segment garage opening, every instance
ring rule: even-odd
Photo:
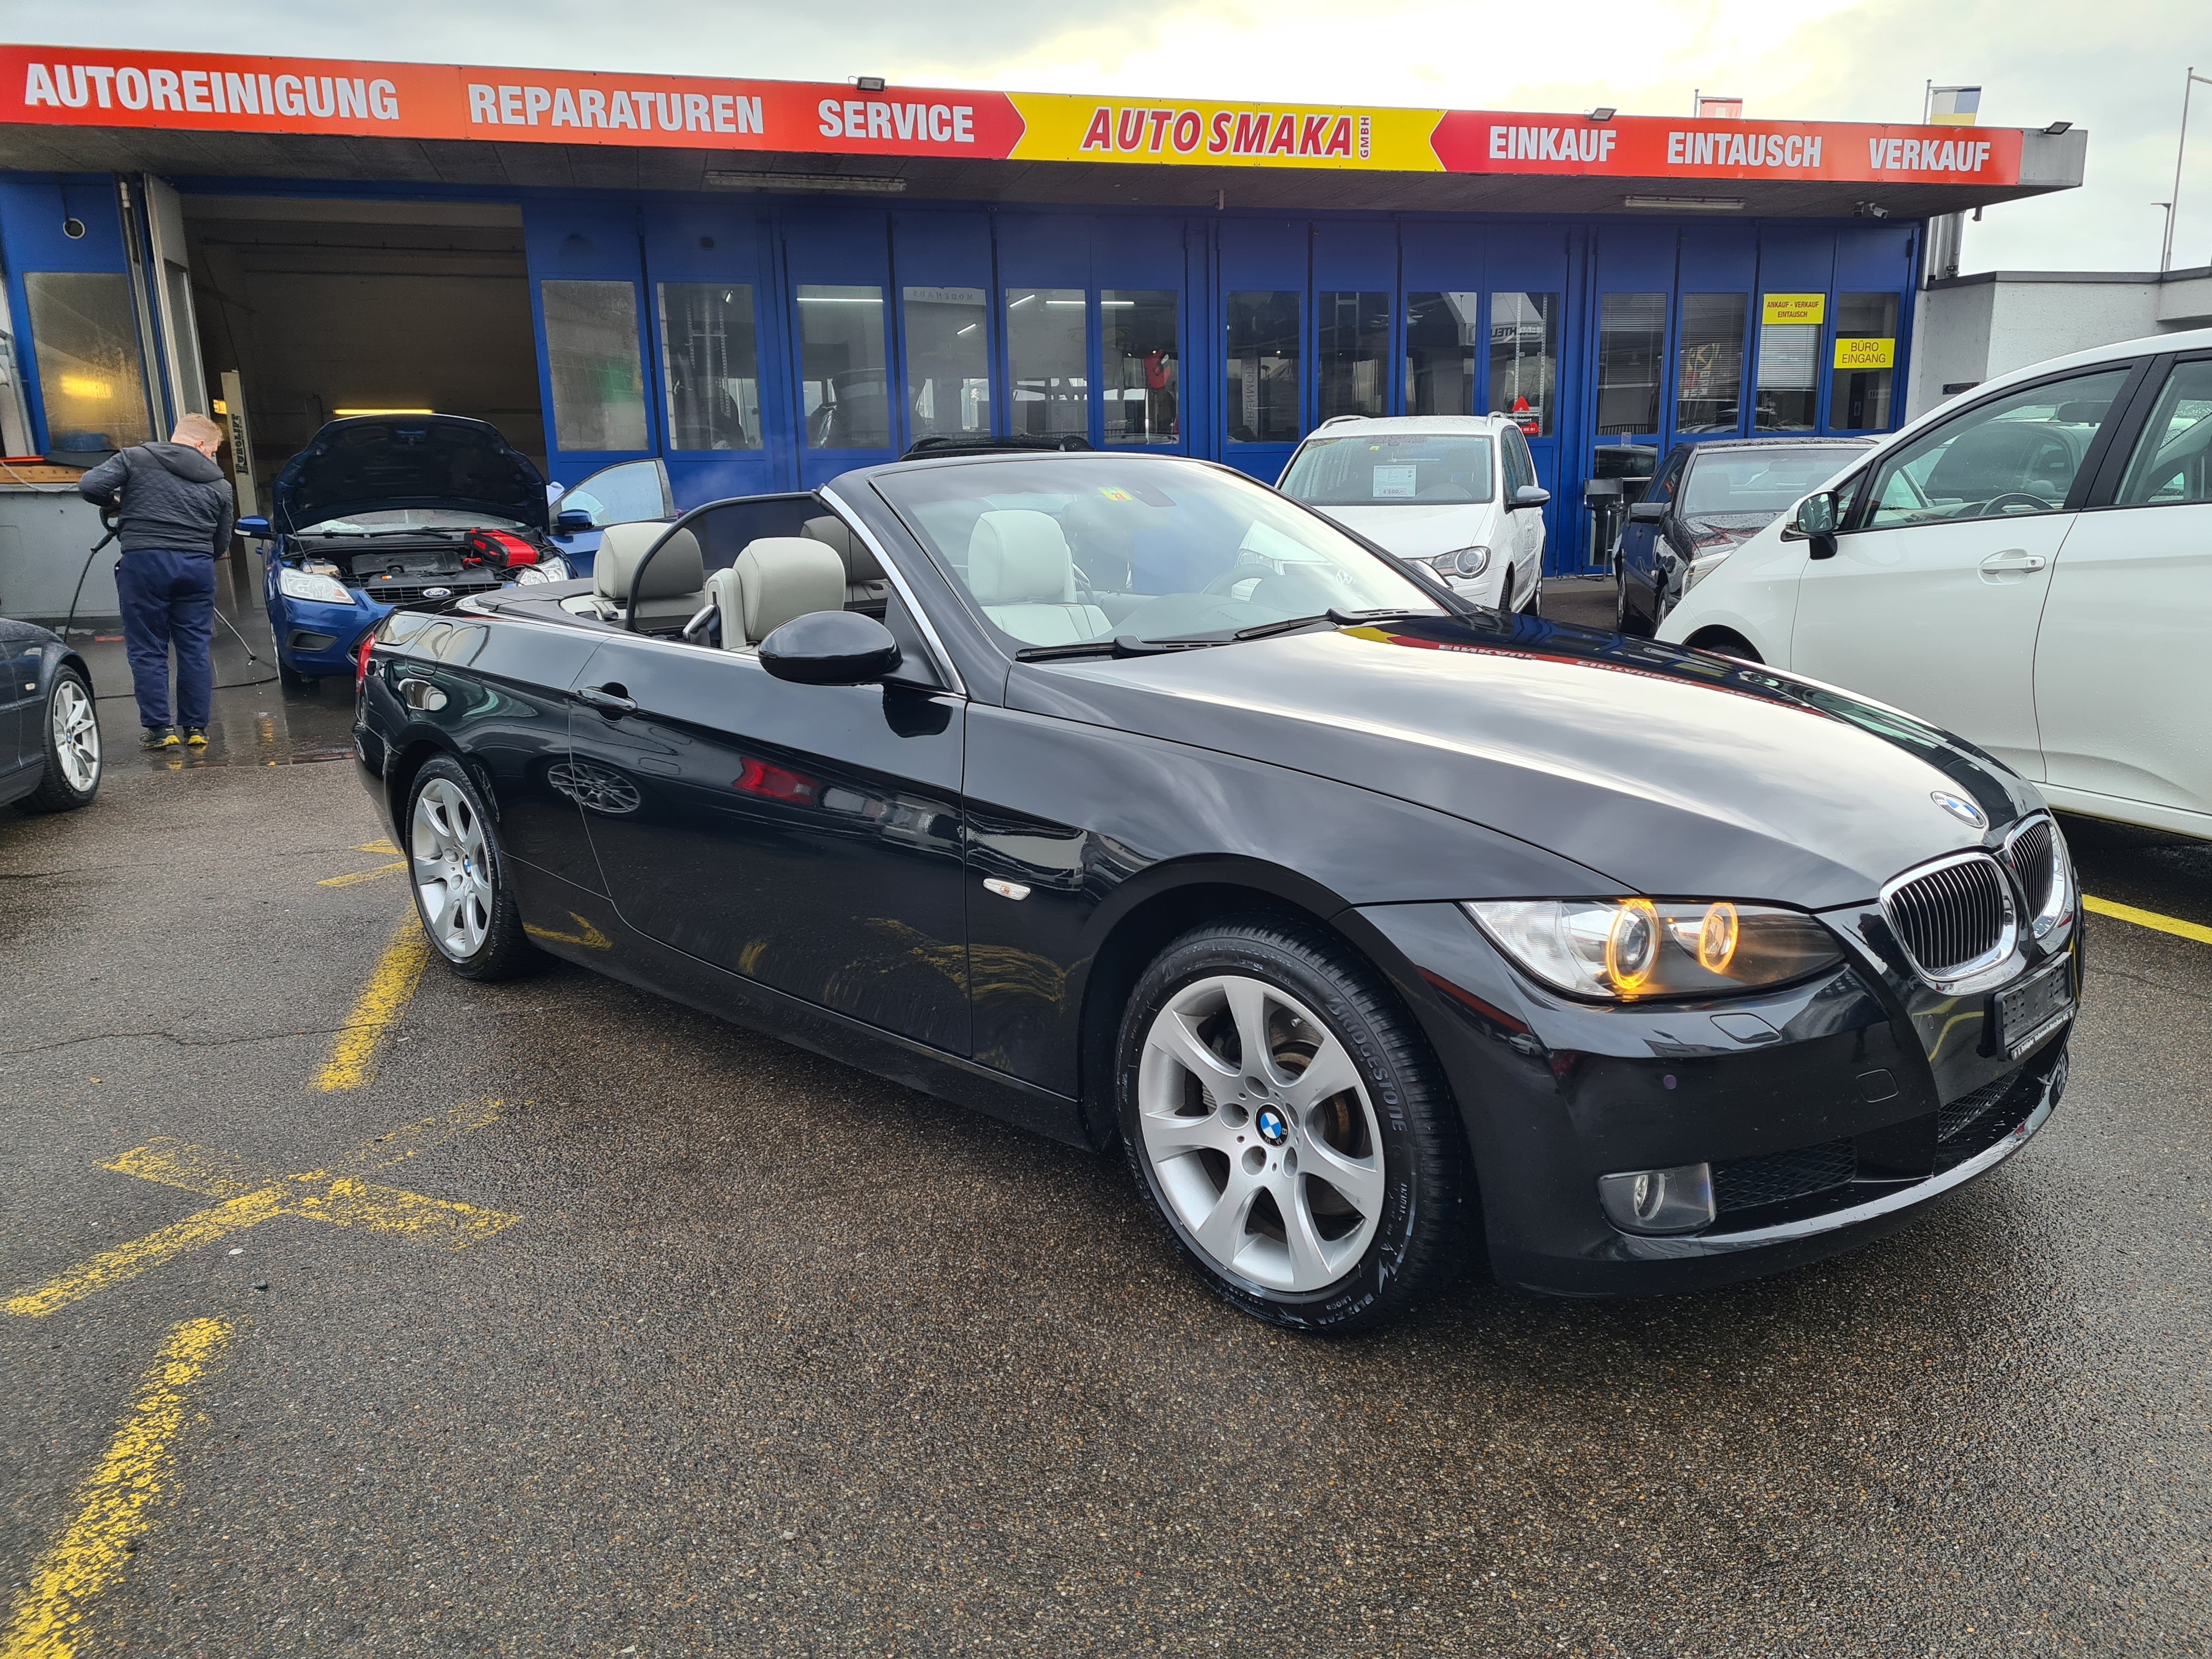
[[[185,196],[181,201],[207,389],[219,398],[226,370],[239,375],[263,512],[270,480],[325,422],[352,413],[426,410],[485,419],[544,471],[545,441],[520,207],[502,204],[396,203],[279,198]]]

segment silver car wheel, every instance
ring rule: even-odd
[[[418,794],[411,823],[410,852],[413,878],[427,930],[442,953],[464,962],[482,948],[489,931],[494,897],[484,830],[474,807],[459,787],[443,778],[433,778]]]
[[[51,720],[54,747],[63,773],[71,788],[79,794],[88,793],[98,781],[101,762],[101,749],[96,714],[92,701],[76,680],[64,678],[56,684],[52,700]]]
[[[1177,992],[1151,1023],[1139,1063],[1136,1093],[1145,1152],[1164,1200],[1193,1245],[1221,1273],[1278,1292],[1320,1291],[1353,1271],[1375,1237],[1386,1188],[1380,1130],[1364,1084],[1345,1045],[1312,1012],[1274,986],[1243,975],[1197,980]]]

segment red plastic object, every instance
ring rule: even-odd
[[[774,766],[750,756],[743,758],[741,774],[733,782],[732,787],[763,798],[790,805],[814,805],[819,786],[816,781],[783,768]]]
[[[361,690],[368,673],[371,656],[375,639],[373,629],[363,635],[356,651],[356,692]]]
[[[539,560],[539,551],[530,541],[510,532],[478,529],[471,533],[471,548],[482,558],[513,568],[536,564]]]

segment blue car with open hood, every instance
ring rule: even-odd
[[[243,519],[240,531],[265,538],[264,596],[283,682],[298,690],[328,675],[352,675],[358,647],[374,627],[396,609],[442,608],[454,599],[515,584],[564,580],[589,572],[599,530],[610,522],[673,516],[665,472],[657,461],[627,463],[594,475],[564,496],[492,423],[457,416],[360,416],[328,422],[280,471],[272,486],[270,517]]]

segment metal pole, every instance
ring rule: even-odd
[[[2171,269],[2172,250],[2176,222],[2178,218],[2187,125],[2193,86],[2200,82],[2212,86],[2212,77],[2196,76],[2192,64],[2185,71],[2184,103],[2178,143],[2172,200],[2168,207],[2166,230],[2162,244],[2160,270],[2162,273]]]

